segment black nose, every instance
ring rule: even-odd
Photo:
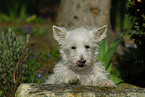
[[[78,60],[78,62],[83,63],[87,62],[85,61],[87,60]]]

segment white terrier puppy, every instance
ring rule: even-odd
[[[106,36],[107,28],[106,24],[105,26],[98,28],[94,28],[92,29],[83,27],[77,28],[70,30],[67,31],[66,29],[61,27],[53,26],[54,37],[58,42],[60,46],[60,53],[62,58],[59,63],[55,66],[54,70],[54,74],[50,75],[48,79],[45,83],[50,84],[64,84],[62,83],[68,84],[72,84],[89,85],[93,85],[103,87],[115,87],[115,86],[114,82],[108,79],[108,72],[107,74],[103,65],[102,67],[102,63],[98,62],[97,59],[99,44]]]

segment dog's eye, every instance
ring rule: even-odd
[[[86,45],[85,47],[86,49],[90,48],[90,46]]]
[[[72,46],[71,49],[76,49],[76,47]]]

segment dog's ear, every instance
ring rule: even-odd
[[[92,34],[90,35],[94,38],[96,42],[100,42],[102,40],[106,37],[107,27],[107,25],[104,25],[104,26],[97,28],[93,29],[90,34]]]
[[[59,42],[65,38],[67,33],[66,29],[62,27],[58,27],[54,25],[53,26],[53,30],[54,38]]]

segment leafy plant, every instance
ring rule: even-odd
[[[134,40],[136,46],[135,48],[131,47],[128,48],[128,52],[127,52],[120,58],[121,60],[120,69],[122,73],[122,78],[127,82],[136,85],[140,87],[145,87],[145,69],[145,52],[144,47],[145,49],[145,42],[144,44],[145,38],[145,0],[129,0],[129,5],[126,10],[126,14],[130,17],[130,21],[132,25],[130,33],[128,33],[130,38]]]
[[[145,37],[145,0],[131,0],[129,5],[127,9],[127,12],[126,12],[131,19],[130,18],[132,26],[132,30],[135,30],[133,31],[131,32],[133,33],[129,33],[131,37],[132,40],[133,38],[138,48],[143,50],[144,52],[145,44],[144,45]]]
[[[17,20],[19,22],[24,20],[22,19],[26,19],[28,12],[30,13],[33,9],[34,10],[32,6],[34,6],[35,2],[37,1],[35,0],[30,0],[32,1],[28,0],[23,1],[25,0],[6,0],[8,1],[4,1],[0,3],[0,8],[2,13],[1,14],[1,19],[5,21],[5,22],[8,21],[6,22],[10,21],[15,22]]]
[[[25,44],[26,44],[26,40],[29,40],[30,38],[28,34],[27,37],[21,36],[16,35],[10,28],[8,31],[8,33],[4,32],[1,32],[0,35],[0,75],[1,73],[0,82],[0,89],[2,92],[3,97],[9,97],[13,94],[12,93],[14,86],[15,83],[14,82],[13,74],[17,64],[24,50]],[[34,57],[30,52],[30,45],[28,44],[25,55],[22,65],[22,67],[19,80],[18,83],[18,85],[23,82],[33,82],[32,78],[34,74],[33,74],[36,69],[40,67],[40,65],[36,63],[38,59],[38,57]],[[17,78],[19,69],[17,69],[15,73]],[[34,82],[39,82],[39,80],[38,80]],[[35,79],[37,78],[35,75]],[[20,67],[19,65],[18,68]]]
[[[123,38],[124,34],[123,32],[118,38],[118,39],[113,42],[112,43],[109,48],[108,37],[105,38],[101,43],[99,48],[98,61],[103,62],[106,69],[109,74],[110,72],[111,73],[110,77],[110,79],[114,81],[116,85],[117,84],[121,82],[123,81],[116,75],[114,74],[117,74],[112,72],[112,74],[111,71],[111,61],[112,57],[115,52],[118,45],[121,39]],[[116,69],[114,72],[118,72],[120,71]]]
[[[0,89],[0,96],[2,96],[2,91]]]
[[[60,60],[60,57],[58,48],[54,48],[52,51],[51,49],[49,53],[50,57],[49,59],[52,61]]]
[[[3,95],[8,96],[10,96],[12,93],[14,83],[13,78],[13,73],[16,65],[24,49],[25,41],[24,42],[25,38],[26,37],[21,37],[21,36],[16,37],[15,33],[10,30],[12,29],[9,29],[8,33],[4,34],[4,32],[1,33],[0,38],[1,39],[0,42],[0,71],[1,75],[0,80],[1,81],[0,86],[1,86]],[[26,55],[26,56],[23,63],[21,76],[20,82],[23,82],[27,80],[28,72],[27,70],[26,70],[28,66],[27,65],[27,59],[25,59],[29,56]],[[18,73],[18,69],[16,73],[17,75]],[[29,36],[27,37],[28,39],[29,37]],[[28,53],[28,48],[27,51]]]
[[[48,31],[48,28],[44,27],[34,27],[36,28],[32,28],[32,30],[35,36],[39,36],[46,35]]]

